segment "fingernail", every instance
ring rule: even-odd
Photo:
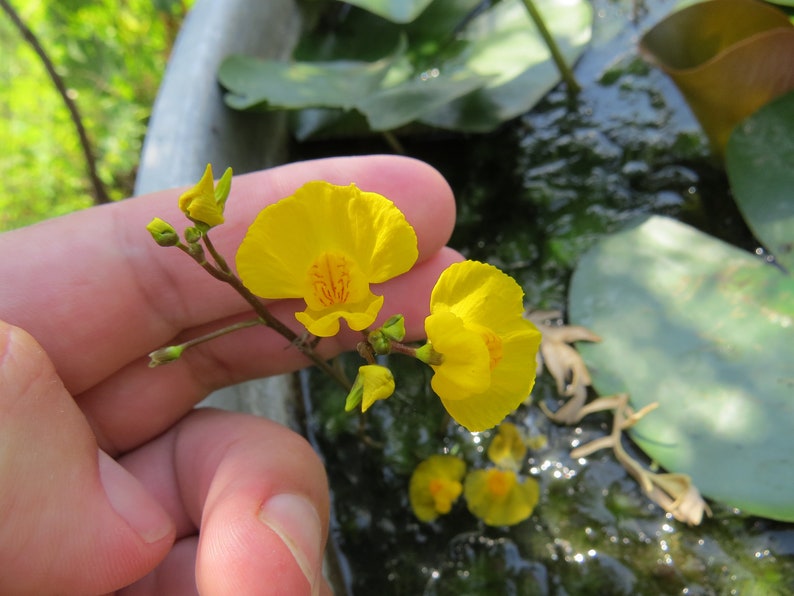
[[[153,543],[165,537],[172,529],[172,521],[163,509],[143,488],[139,481],[108,455],[100,450],[99,455],[99,471],[101,481],[111,505],[118,515],[122,517],[141,537],[146,543]]]
[[[310,584],[312,594],[318,594],[320,586],[319,577],[320,573],[323,542],[322,526],[319,515],[311,502],[304,497],[292,494],[281,494],[273,497],[266,501],[259,513],[259,519],[278,535],[290,551]]]

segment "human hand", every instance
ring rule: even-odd
[[[245,380],[297,369],[309,362],[280,336],[258,327],[234,333],[188,350],[176,364],[148,369],[147,352],[250,317],[246,303],[229,287],[212,279],[185,255],[156,246],[144,227],[154,215],[178,225],[177,191],[172,190],[84,211],[0,236],[0,380],[0,593],[5,594],[175,594],[301,594],[328,592],[320,571],[329,513],[327,483],[321,463],[304,439],[265,418],[192,407],[213,389]],[[321,179],[380,193],[396,202],[418,234],[420,261],[412,271],[381,286],[386,299],[382,312],[405,314],[409,339],[420,337],[430,291],[440,271],[460,257],[444,247],[454,224],[454,207],[450,189],[439,174],[424,164],[404,158],[378,156],[303,162],[235,178],[226,211],[226,223],[213,231],[213,241],[223,255],[232,256],[256,212],[310,180]],[[322,340],[317,349],[324,358],[353,347],[357,337],[350,333]],[[280,320],[294,323],[295,300],[270,305]]]

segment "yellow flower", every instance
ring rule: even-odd
[[[373,323],[383,303],[383,297],[371,293],[370,284],[383,282],[409,270],[418,258],[416,234],[403,215],[391,201],[378,194],[359,190],[355,185],[337,186],[321,181],[306,183],[293,195],[265,208],[250,227],[238,251],[236,259],[238,273],[248,289],[264,299],[303,298],[307,309],[294,315],[312,334],[322,337],[332,336],[339,331],[339,318],[344,318],[352,330],[363,330]]]
[[[493,468],[485,470],[475,470],[469,473],[465,479],[464,494],[469,511],[490,526],[505,526],[514,525],[528,518],[539,500],[539,488],[537,482],[530,478],[520,481],[514,471]]]
[[[362,412],[366,411],[375,401],[385,399],[391,396],[395,389],[395,382],[391,371],[387,367],[378,365],[365,365],[360,367],[352,388],[346,400],[345,411],[352,411],[360,402],[362,406]]]
[[[536,371],[535,363],[541,335],[535,326],[523,317],[523,291],[513,279],[495,267],[475,261],[466,261],[452,265],[442,273],[431,294],[430,315],[424,323],[429,345],[419,348],[417,355],[434,369],[431,385],[450,415],[459,423],[475,433],[497,425],[527,398],[534,384]]]
[[[447,455],[434,455],[423,461],[416,467],[410,479],[409,492],[409,498],[412,509],[419,520],[427,522],[435,520],[438,516],[449,513],[453,504],[459,497],[463,490],[461,482],[466,470],[466,465],[464,461],[456,457]]]
[[[227,168],[219,182],[214,187],[212,168],[209,163],[200,181],[192,188],[182,194],[179,198],[179,207],[191,221],[209,228],[222,224],[224,220],[223,213],[226,200],[230,191],[232,174],[231,168]]]
[[[522,465],[527,449],[524,439],[518,428],[513,423],[502,423],[498,428],[497,434],[492,439],[487,451],[487,455],[490,460],[500,468],[509,469],[518,471]]]

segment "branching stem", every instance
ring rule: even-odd
[[[215,278],[229,285],[247,301],[257,315],[259,322],[271,328],[292,344],[307,357],[320,369],[347,391],[352,387],[349,381],[337,370],[315,352],[312,345],[274,316],[263,302],[246,288],[241,281],[231,270],[205,234],[203,238],[208,251],[216,262],[217,266],[208,261],[203,251],[191,250],[189,245],[180,243],[176,246],[190,256],[206,271]]]

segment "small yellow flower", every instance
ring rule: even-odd
[[[339,318],[344,318],[352,330],[363,330],[373,323],[383,303],[383,297],[371,293],[370,284],[383,282],[409,270],[418,258],[416,234],[399,209],[389,200],[378,194],[359,190],[355,185],[337,186],[320,180],[306,184],[289,197],[265,208],[250,227],[238,251],[236,259],[238,273],[248,289],[258,296],[269,299],[303,298],[307,308],[294,316],[313,334],[320,337],[332,336],[339,331]]]
[[[465,261],[451,265],[442,273],[431,294],[430,315],[424,323],[429,345],[419,349],[417,355],[435,369],[431,385],[450,415],[459,423],[475,433],[497,425],[527,398],[534,384],[536,371],[535,363],[541,335],[535,326],[523,317],[523,291],[513,279],[495,267],[475,261]]]
[[[490,526],[508,526],[517,524],[530,516],[539,499],[539,488],[537,482],[529,477],[521,482],[514,471],[493,468],[485,470],[475,470],[469,473],[465,479],[464,494],[469,511]]]
[[[206,226],[207,229],[221,224],[225,221],[223,215],[226,200],[230,190],[232,174],[231,168],[227,168],[216,187],[213,181],[212,166],[208,164],[200,181],[193,187],[179,196],[179,208],[186,214],[189,219],[199,225]]]
[[[350,411],[361,403],[363,413],[376,401],[386,399],[394,393],[395,383],[391,370],[384,366],[374,365],[361,366],[355,381],[346,401],[345,410]]]
[[[522,465],[527,451],[527,447],[520,431],[514,424],[506,422],[499,425],[497,433],[491,441],[487,450],[487,455],[490,460],[500,468],[518,471]]]
[[[449,513],[454,503],[459,497],[463,490],[461,482],[466,470],[466,465],[464,461],[456,457],[448,455],[434,455],[423,461],[415,468],[410,480],[409,491],[409,498],[412,509],[419,520],[427,522],[435,520],[438,516]]]

